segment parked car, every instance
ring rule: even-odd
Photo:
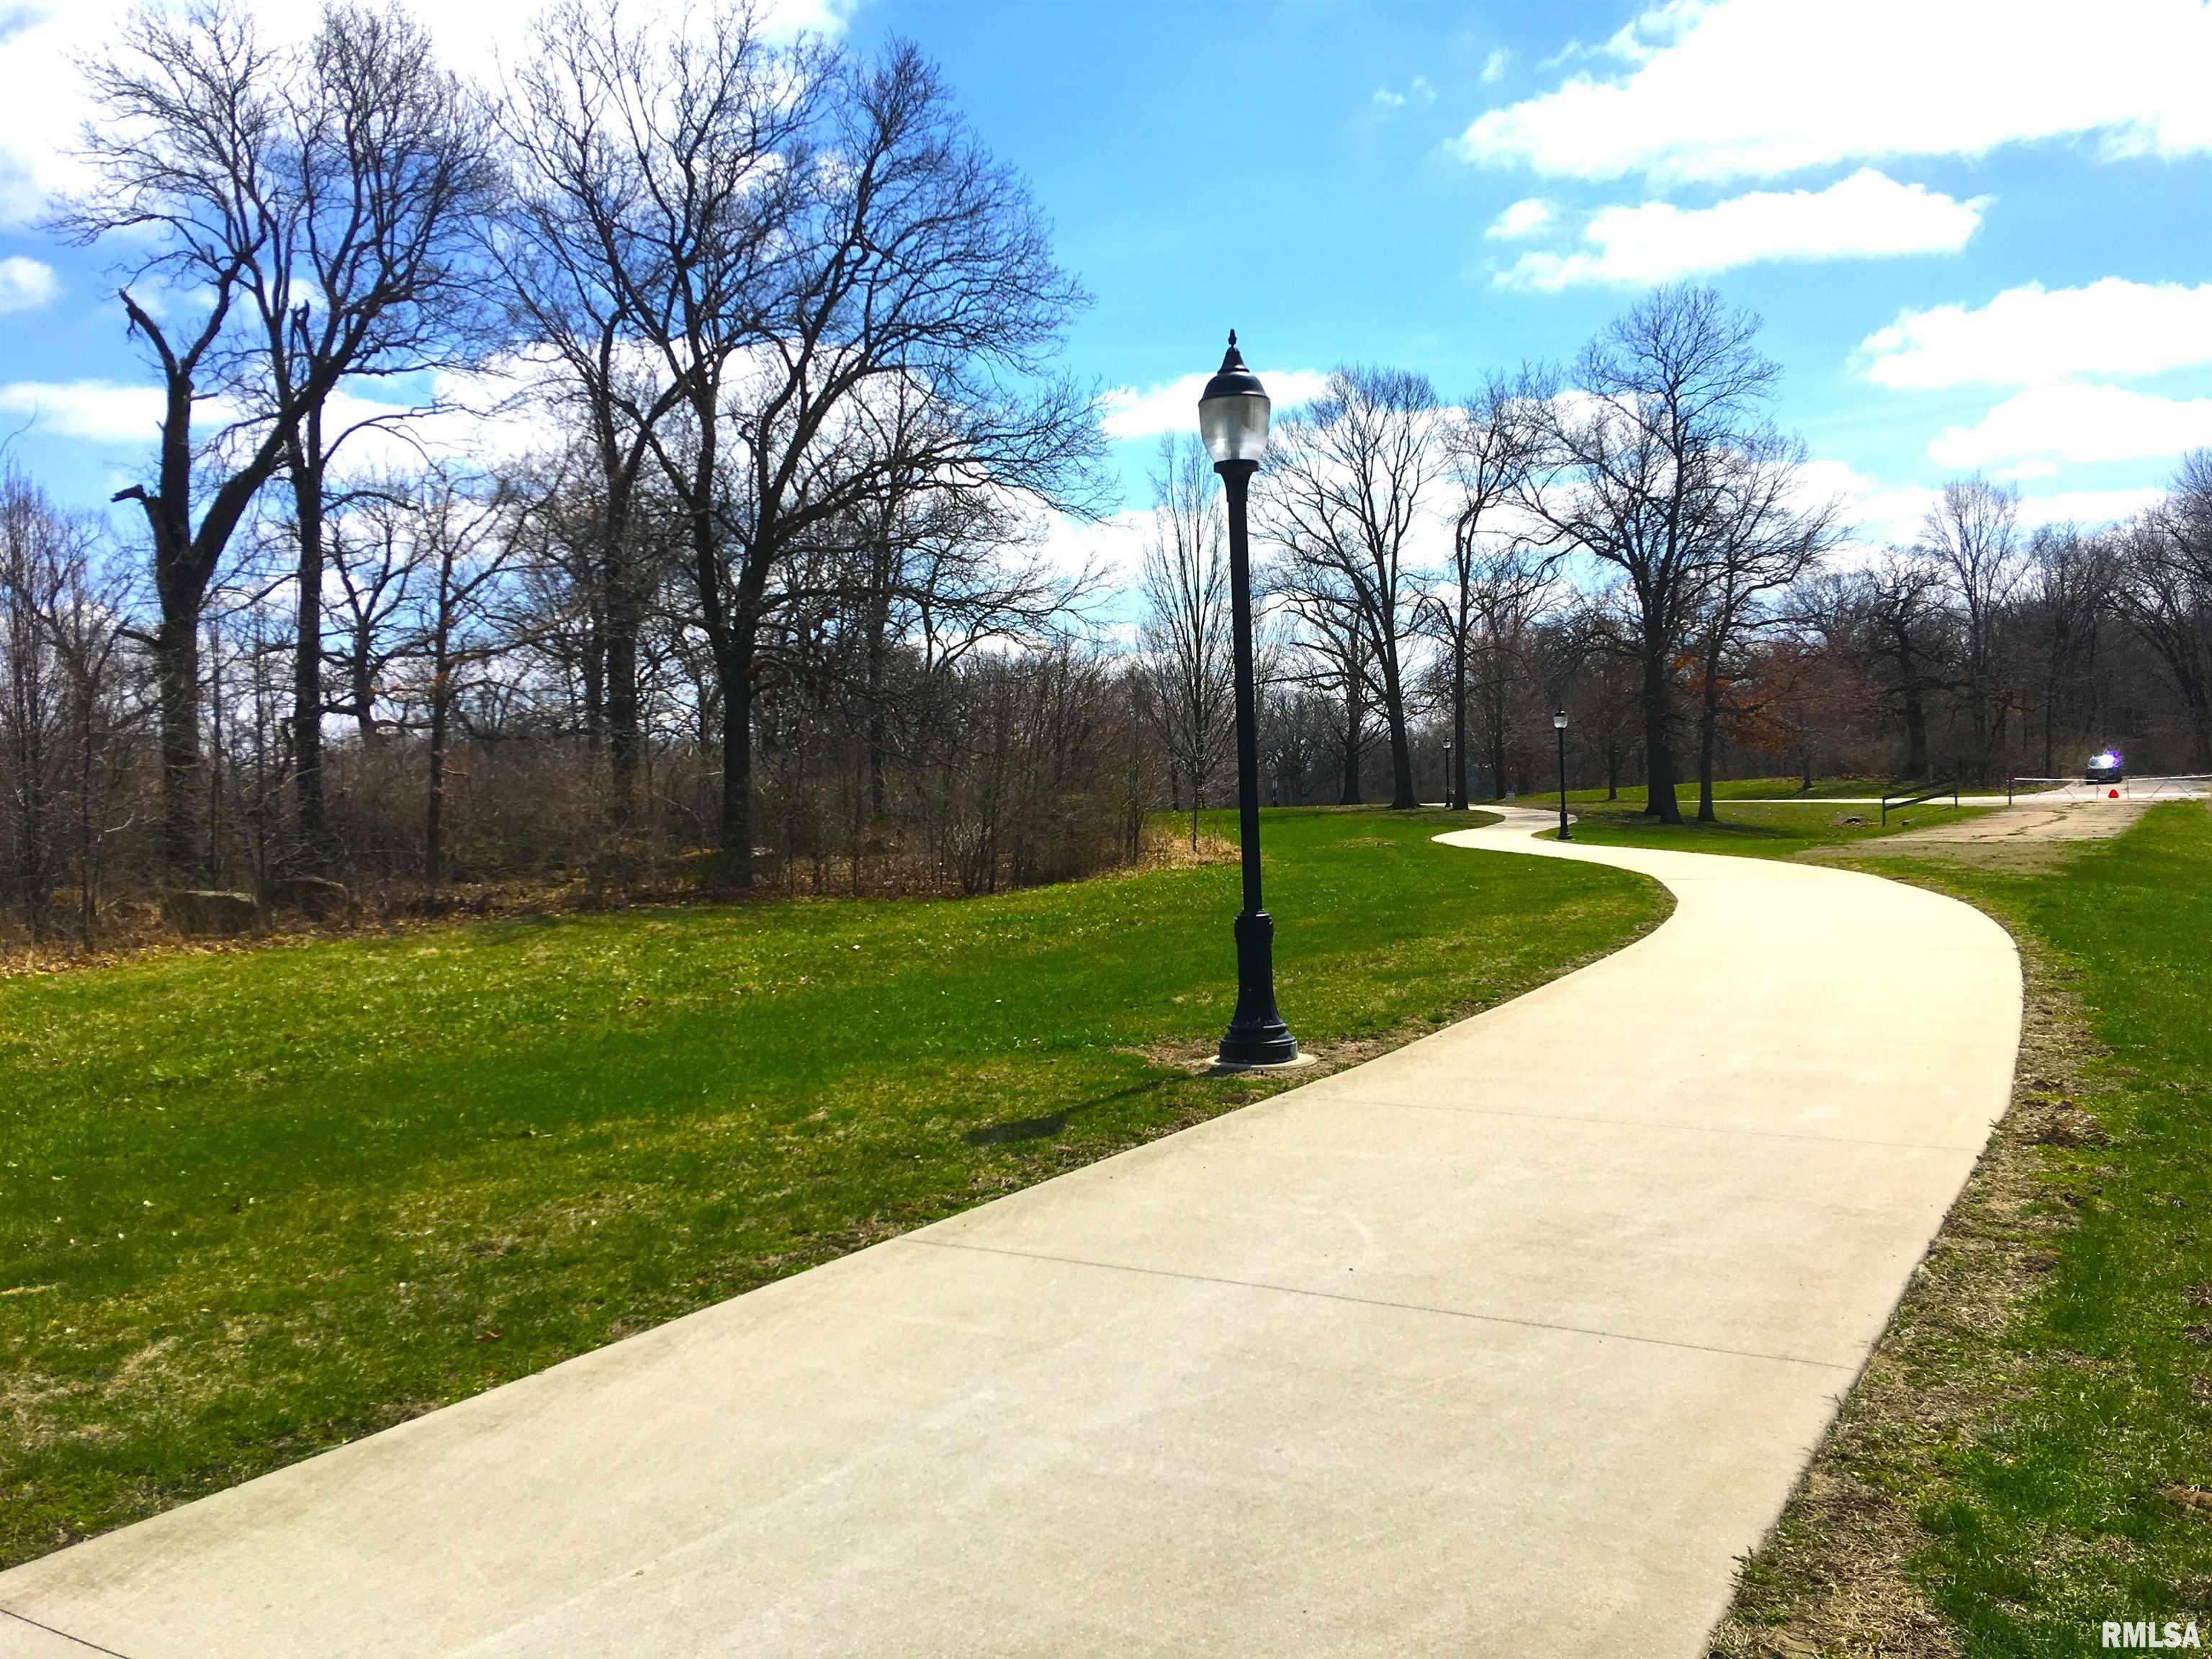
[[[2123,781],[2124,775],[2123,758],[2117,751],[2108,750],[2091,757],[2086,773],[2087,781],[2093,785],[2116,785]]]

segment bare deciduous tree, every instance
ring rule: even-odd
[[[1500,511],[1512,501],[1528,465],[1528,428],[1508,385],[1493,380],[1443,429],[1449,476],[1457,493],[1452,520],[1452,544],[1444,583],[1421,605],[1418,618],[1445,646],[1452,744],[1457,760],[1447,781],[1447,805],[1463,811],[1468,805],[1465,776],[1471,763],[1468,721],[1470,670],[1480,668],[1478,690],[1484,696],[1494,773],[1502,776],[1505,695],[1520,632],[1532,617],[1558,567],[1559,552],[1531,547],[1524,538],[1496,527]]]
[[[690,562],[724,717],[720,836],[726,880],[740,888],[751,883],[751,725],[764,631],[796,593],[784,581],[801,550],[852,526],[893,480],[944,494],[1012,492],[1044,506],[1080,508],[1089,499],[1098,437],[1091,398],[1065,381],[1043,379],[1044,360],[1085,296],[1052,261],[1042,226],[1024,186],[984,150],[955,112],[936,73],[910,46],[898,46],[878,64],[842,64],[810,129],[794,137],[788,173],[806,184],[778,228],[775,267],[753,308],[755,349],[725,356],[711,422],[696,422],[688,457],[664,445],[665,465],[693,526]],[[927,419],[897,417],[917,395],[927,399]]]
[[[1336,594],[1361,638],[1358,653],[1370,665],[1392,750],[1393,807],[1406,810],[1418,805],[1409,744],[1408,696],[1411,677],[1404,653],[1418,593],[1415,538],[1430,488],[1445,461],[1443,423],[1433,390],[1425,377],[1399,370],[1352,366],[1333,371],[1322,395],[1281,423],[1259,499],[1261,533],[1280,546],[1299,574],[1285,579],[1304,591]]]
[[[2008,675],[2003,634],[2009,620],[2009,606],[2023,574],[2017,539],[2018,497],[2017,491],[1976,477],[1948,483],[1926,517],[1917,550],[1945,575],[1962,622],[1959,667],[1971,730],[1972,755],[1960,757],[1976,781],[1986,780],[2015,702]]]
[[[1745,433],[1735,447],[1713,457],[1698,636],[1698,822],[1715,822],[1714,781],[1721,711],[1734,672],[1731,657],[1766,623],[1777,619],[1764,608],[1766,599],[1798,582],[1834,545],[1842,532],[1835,503],[1802,500],[1803,444],[1768,430]]]
[[[2149,646],[2183,708],[2198,766],[2212,768],[2212,451],[2199,450],[2187,456],[2166,501],[2130,525],[2121,539],[2115,595],[2122,613]]]
[[[1191,845],[1198,846],[1199,814],[1232,749],[1235,690],[1226,532],[1219,490],[1198,441],[1185,436],[1164,440],[1152,483],[1152,532],[1145,550],[1139,586],[1145,610],[1140,637],[1151,683],[1155,728],[1169,763],[1190,790]]]
[[[750,7],[717,4],[672,27],[633,21],[615,0],[567,0],[538,23],[536,55],[516,79],[501,115],[518,185],[497,250],[517,314],[558,359],[562,382],[556,401],[580,415],[599,476],[596,577],[602,633],[592,671],[603,675],[617,827],[626,826],[634,809],[640,761],[638,641],[658,570],[636,520],[641,480],[656,461],[689,513],[690,556],[714,556],[724,381],[734,357],[765,343],[772,269],[793,254],[787,235],[808,172],[794,144],[828,79],[829,62],[810,46],[781,51],[764,40]]]
[[[1553,373],[1530,376],[1519,401],[1533,428],[1533,465],[1521,503],[1549,527],[1556,544],[1577,549],[1621,572],[1629,587],[1631,639],[1641,665],[1648,813],[1669,824],[1682,821],[1676,793],[1677,662],[1705,601],[1728,460],[1764,422],[1778,370],[1754,345],[1760,321],[1705,288],[1675,286],[1658,289],[1609,325],[1580,355],[1571,381]]]

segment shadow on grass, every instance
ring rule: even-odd
[[[1047,1139],[1061,1133],[1073,1116],[1101,1106],[1157,1092],[1176,1079],[1164,1077],[1150,1079],[1118,1090],[1111,1091],[1047,1115],[1006,1121],[966,1131],[961,1139],[972,1147],[1009,1145]]]

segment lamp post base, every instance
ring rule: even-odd
[[[1234,927],[1237,945],[1239,996],[1236,1012],[1218,1050],[1221,1063],[1236,1066],[1281,1065],[1299,1058],[1298,1044],[1277,1012],[1273,985],[1272,961],[1273,920],[1266,911],[1248,911],[1239,915]]]

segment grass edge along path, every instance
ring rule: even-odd
[[[2021,872],[1886,859],[1876,871],[1974,903],[2008,927],[2021,946],[2028,990],[2012,1103],[1771,1536],[1747,1561],[1711,1651],[1728,1659],[1793,1659],[1876,1654],[1909,1659],[2041,1659],[2101,1650],[2104,1623],[2197,1621],[2201,1641],[2212,1642],[2212,817],[2201,806],[2161,805],[2119,839],[2072,848],[2060,868]]]
[[[1437,831],[1487,821],[1475,814],[1271,811],[1265,835],[1283,1010],[1324,1064],[1273,1077],[1201,1074],[1233,1000],[1236,865],[1193,866],[966,901],[813,901],[488,923],[233,955],[173,957],[0,983],[0,1565],[150,1515],[962,1209],[1279,1091],[1518,995],[1648,933],[1672,908],[1662,888],[1621,871],[1435,846]]]
[[[1615,802],[1569,802],[1572,839],[1588,845],[1648,848],[1666,850],[1792,860],[1815,848],[1841,856],[1854,844],[1975,818],[1996,809],[1983,806],[1929,805],[1892,815],[1884,824],[1876,808],[1814,799],[1784,802],[1716,801],[1716,822],[1698,822],[1693,818],[1694,801],[1686,804],[1683,824],[1664,825],[1642,815],[1640,790]]]

